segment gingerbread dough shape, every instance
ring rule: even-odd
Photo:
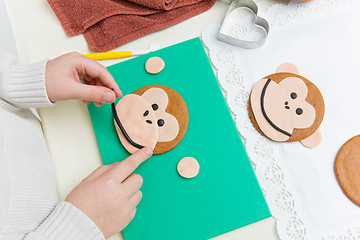
[[[127,95],[120,99],[116,105],[113,104],[113,111],[115,128],[119,137],[120,141],[127,151],[133,153],[146,145],[154,149],[154,154],[160,154],[170,150],[180,143],[186,132],[189,119],[187,106],[181,96],[175,91],[168,87],[160,85],[150,85],[139,89],[132,94]]]
[[[359,175],[360,167],[360,135],[357,135],[349,140],[342,146],[337,155],[334,166],[335,173],[340,186],[347,197],[357,205],[360,206],[360,173]]]
[[[165,63],[161,58],[157,57],[151,57],[146,61],[145,68],[148,73],[152,74],[156,74],[160,72],[164,69],[165,65]]]
[[[191,157],[186,157],[182,159],[181,159],[178,164],[177,166],[177,170],[180,176],[184,177],[185,178],[192,178],[198,175],[200,167],[198,162],[195,158]]]
[[[303,145],[310,148],[318,146],[321,141],[321,135],[318,129],[323,119],[325,110],[325,104],[320,91],[314,84],[302,76],[298,75],[299,71],[297,67],[290,63],[284,63],[278,69],[277,73],[268,76],[256,83],[250,95],[248,108],[250,117],[253,124],[257,130],[270,139],[279,142],[291,142],[304,140]]]

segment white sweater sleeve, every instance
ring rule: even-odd
[[[47,61],[42,61],[34,64],[24,65],[15,64],[14,59],[9,56],[2,56],[0,59],[0,98],[12,105],[21,108],[33,108],[49,106],[53,105],[47,95],[45,83],[45,69]]]
[[[104,236],[94,222],[81,211],[71,204],[63,201],[59,203],[56,198],[55,184],[43,184],[40,189],[37,182],[52,181],[53,170],[47,162],[51,160],[46,148],[39,122],[34,120],[34,116],[27,114],[28,109],[18,109],[48,106],[52,105],[48,98],[45,85],[45,69],[47,61],[37,63],[29,65],[18,65],[9,57],[0,57],[0,100],[0,155],[0,181],[5,184],[6,188],[0,188],[0,240],[4,235],[6,239],[47,240],[104,240]],[[34,229],[30,233],[28,229]],[[34,161],[32,165],[28,162]]]
[[[62,201],[57,206],[54,210],[44,222],[40,225],[36,231],[31,233],[26,236],[24,240],[80,240],[104,240],[104,236],[98,228],[85,214],[69,203]]]

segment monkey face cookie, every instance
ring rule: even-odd
[[[296,66],[288,63],[280,66],[277,73],[268,76],[256,83],[250,95],[249,104],[249,110],[251,121],[258,130],[267,137],[272,140],[280,142],[286,142],[301,141],[306,147],[316,147],[321,141],[321,136],[320,132],[316,132],[323,119],[325,106],[323,98],[317,87],[307,79],[299,75]]]
[[[116,106],[113,104],[113,111],[115,127],[122,145],[131,153],[135,152],[139,149],[148,146],[154,148],[154,154],[160,154],[168,151],[175,147],[182,139],[186,132],[188,124],[188,110],[186,104],[179,94],[172,89],[168,87],[160,85],[150,85],[139,89],[132,94],[126,95],[118,102]]]

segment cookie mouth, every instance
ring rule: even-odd
[[[135,147],[141,149],[145,147],[133,141],[129,135],[127,133],[125,129],[121,123],[120,118],[119,120],[117,112],[115,106],[115,105],[116,104],[112,103],[112,112],[115,120],[122,133],[128,142]]]
[[[290,137],[293,135],[290,133],[280,128],[273,123],[269,118],[266,113],[264,106],[264,100],[266,91],[268,86],[272,80],[269,78],[265,84],[262,90],[261,95],[261,102],[260,100],[261,110],[263,115],[268,123],[276,130]]]

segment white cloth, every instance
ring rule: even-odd
[[[360,106],[360,69],[359,65],[360,47],[360,1],[315,0],[309,3],[291,2],[288,6],[278,5],[259,15],[268,20],[271,25],[267,43],[261,48],[249,50],[237,48],[215,40],[219,26],[213,26],[204,31],[203,39],[209,50],[211,59],[218,72],[219,81],[227,94],[227,101],[236,118],[237,127],[245,140],[246,148],[250,158],[256,164],[256,174],[263,189],[266,193],[266,198],[272,212],[277,221],[277,229],[280,237],[287,240],[298,239],[360,239],[360,207],[351,202],[343,193],[334,175],[334,161],[340,147],[350,138],[360,133],[360,114],[358,110]],[[292,143],[277,143],[269,140],[256,131],[248,116],[247,106],[250,91],[256,82],[266,76],[276,72],[276,67],[285,62],[295,63],[300,68],[300,74],[312,81],[322,92],[326,106],[324,119],[320,127],[323,137],[321,145],[314,149],[307,149],[298,142]],[[241,26],[233,25],[228,28],[241,37],[241,32],[246,30]]]
[[[29,240],[92,239],[104,239],[103,235],[94,223],[82,212],[67,202],[58,202],[53,164],[42,133],[41,124],[28,108],[48,106],[52,105],[47,96],[45,85],[45,71],[46,61],[30,65],[17,65],[9,58],[1,57],[0,62],[0,239],[12,240],[25,239]]]
[[[17,51],[14,39],[13,33],[11,28],[11,24],[9,20],[5,5],[4,0],[0,0],[0,31],[2,32],[1,36],[0,47],[0,54],[9,53],[10,53],[17,56]]]

